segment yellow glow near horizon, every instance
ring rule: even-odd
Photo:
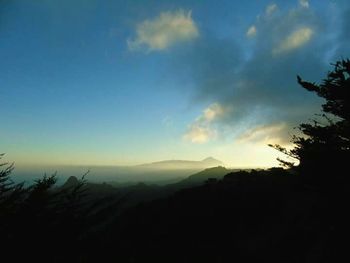
[[[130,155],[121,151],[112,153],[111,152],[101,153],[95,152],[91,153],[77,152],[64,152],[44,153],[40,152],[22,153],[11,153],[6,155],[4,159],[11,162],[14,161],[17,166],[40,166],[75,165],[92,166],[97,165],[102,166],[135,165],[166,160],[187,160],[198,161],[211,156],[223,162],[226,167],[241,168],[262,168],[278,166],[279,162],[275,159],[278,157],[284,158],[283,154],[270,147],[264,142],[253,143],[251,142],[236,142],[234,143],[215,146],[205,146],[191,145],[184,143],[177,145],[169,146],[169,150],[159,149],[155,149],[147,154],[142,152],[136,155]]]

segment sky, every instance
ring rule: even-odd
[[[345,0],[217,1],[185,1],[59,0],[0,0],[0,107],[1,113],[0,152],[6,153],[6,159],[21,165],[49,165],[53,164],[88,165],[129,165],[169,159],[199,160],[212,156],[233,167],[265,167],[277,165],[276,157],[281,155],[266,144],[277,143],[291,148],[290,140],[298,124],[312,119],[320,110],[321,100],[300,87],[295,80],[297,75],[308,81],[319,83],[332,68],[331,63],[350,55],[350,5]]]

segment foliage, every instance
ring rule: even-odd
[[[345,175],[346,166],[350,156],[350,60],[344,60],[335,62],[333,71],[329,72],[327,76],[320,85],[302,80],[301,76],[297,76],[298,83],[307,90],[315,93],[327,101],[322,105],[323,114],[319,116],[320,118],[313,120],[312,123],[303,123],[299,125],[299,129],[302,133],[302,136],[295,136],[291,139],[295,146],[292,150],[288,150],[279,145],[270,145],[281,152],[299,161],[299,165],[296,168],[292,162],[281,160],[282,165],[296,169],[306,179],[313,183],[329,183],[329,178],[332,177],[332,183],[342,183],[348,180]]]
[[[82,201],[85,182],[83,177],[80,181],[78,185],[70,189],[65,189],[61,190],[55,186],[56,180],[56,174],[49,176],[45,176],[41,179],[35,181],[34,185],[25,188],[23,183],[16,184],[11,180],[10,175],[14,168],[14,164],[0,163],[0,230],[1,242],[3,251],[21,251],[24,253],[14,253],[11,257],[13,263],[28,258],[34,258],[38,261],[44,260],[48,255],[55,261],[67,257],[73,249],[79,251],[82,245],[82,237],[87,228],[87,221],[86,212],[89,208]],[[71,254],[76,256],[80,253],[75,253]],[[55,251],[60,247],[60,252]],[[40,254],[36,251],[40,248]]]

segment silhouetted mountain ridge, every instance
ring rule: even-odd
[[[127,262],[164,262],[164,258],[168,262],[257,262],[262,259],[268,262],[337,262],[346,254],[346,245],[342,240],[346,235],[343,230],[347,227],[348,221],[344,219],[346,212],[342,209],[337,209],[344,206],[346,191],[339,191],[336,198],[324,195],[316,189],[312,190],[304,185],[302,179],[291,171],[280,168],[272,168],[267,170],[238,171],[230,173],[221,180],[213,180],[199,186],[181,190],[168,197],[141,204],[124,212],[109,231],[112,245],[106,253],[116,247],[120,248],[119,260]],[[216,167],[212,169],[208,169],[190,177],[191,179],[209,172],[224,170],[225,168]],[[174,249],[180,244],[182,248],[173,253]],[[157,247],[157,253],[153,252]]]

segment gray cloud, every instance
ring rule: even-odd
[[[208,40],[198,41],[186,55],[186,62],[196,87],[195,94],[195,99],[207,103],[218,103],[224,107],[231,107],[232,111],[220,120],[223,124],[231,126],[232,130],[245,128],[253,130],[262,125],[277,125],[283,122],[282,128],[273,131],[285,139],[285,134],[302,121],[306,121],[319,112],[322,101],[316,96],[308,92],[299,86],[296,81],[297,74],[310,81],[320,81],[330,68],[329,63],[339,58],[336,54],[348,55],[350,34],[346,30],[336,38],[327,37],[334,29],[330,27],[328,23],[331,18],[324,14],[316,13],[311,6],[307,8],[296,3],[296,8],[286,11],[282,11],[275,6],[273,13],[262,13],[253,24],[256,30],[255,36],[246,39],[251,42],[249,47],[240,45],[235,39],[216,39],[212,37]],[[331,57],[332,61],[327,61],[330,49],[341,42],[336,53]],[[343,18],[343,28],[350,23],[349,10]]]
[[[341,22],[338,26],[339,26],[338,31],[339,29],[338,41],[338,45],[334,55],[336,57],[345,57],[349,56],[350,58],[350,33],[349,29],[350,25],[350,8],[345,9],[341,14],[343,18]],[[334,29],[337,30],[337,29],[338,28]]]

